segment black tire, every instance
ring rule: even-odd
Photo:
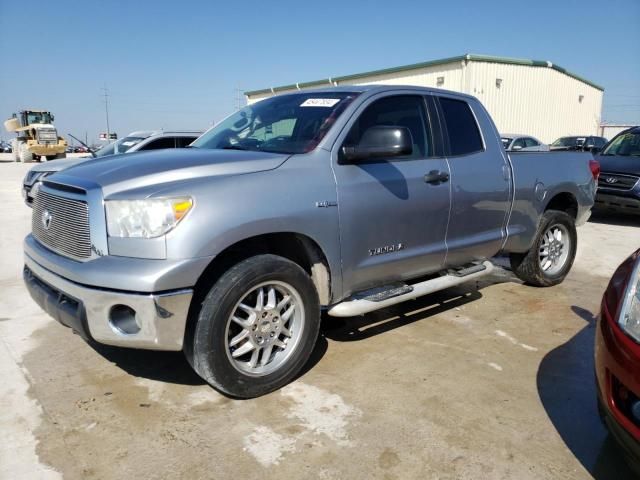
[[[22,163],[32,163],[34,160],[34,155],[28,151],[26,147],[24,146],[22,147],[19,153],[19,158]]]
[[[308,274],[298,265],[282,257],[271,255],[258,255],[238,263],[222,275],[209,291],[205,298],[194,322],[189,325],[185,340],[184,351],[188,361],[196,372],[208,383],[220,392],[235,398],[254,398],[276,390],[293,380],[309,359],[316,342],[320,325],[320,308],[317,292]],[[268,281],[283,282],[293,287],[298,293],[304,308],[304,322],[292,351],[275,371],[261,376],[252,376],[241,371],[233,364],[227,351],[228,324],[236,306],[249,291]]]
[[[516,276],[528,284],[539,287],[546,287],[556,285],[562,282],[570,270],[575,258],[577,247],[577,236],[574,219],[568,214],[562,211],[552,210],[548,210],[543,214],[536,237],[530,250],[525,253],[512,253],[510,256],[511,267]],[[568,255],[561,268],[556,272],[550,273],[543,270],[541,266],[539,257],[540,249],[544,239],[544,235],[547,230],[556,225],[560,225],[565,227],[569,234],[569,242]]]

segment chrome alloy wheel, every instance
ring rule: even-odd
[[[571,241],[568,230],[564,225],[556,224],[549,227],[544,233],[540,247],[539,254],[539,263],[542,271],[550,275],[554,275],[561,271],[565,265],[569,256],[571,245]]]
[[[295,288],[285,282],[269,281],[253,287],[243,295],[234,308],[227,322],[225,338],[225,347],[227,355],[233,366],[242,373],[254,376],[263,376],[274,372],[285,363],[298,346],[304,326],[305,318],[304,306],[301,296]]]

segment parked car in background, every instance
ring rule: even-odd
[[[1,143],[0,141],[0,153],[12,153],[12,148],[11,143],[2,141]]]
[[[603,150],[593,157],[601,163],[601,173],[599,180],[595,206],[600,209],[640,215],[640,125],[621,132],[606,145]]]
[[[632,469],[640,476],[640,248],[624,261],[615,272],[602,298],[601,309],[597,324],[595,346],[595,369],[598,392],[598,406],[601,417],[612,435],[622,447]]]
[[[126,153],[132,153],[137,151],[141,151],[172,148],[183,148],[189,145],[204,132],[200,131],[139,131],[131,133],[125,137],[120,139],[105,146],[96,152],[96,156],[101,157],[101,156]]]
[[[23,197],[27,205],[31,205],[33,199],[31,193],[33,186],[51,174],[94,157],[100,158],[116,154],[127,154],[141,151],[171,148],[183,148],[190,144],[204,132],[201,131],[136,131],[121,139],[104,146],[92,155],[87,147],[81,146],[86,156],[80,157],[63,159],[37,164],[28,171],[23,181]]]
[[[599,167],[589,153],[505,153],[493,121],[478,98],[454,92],[416,87],[371,85],[319,89],[274,96],[241,109],[205,133],[185,151],[169,150],[114,156],[79,164],[44,179],[34,198],[31,234],[26,237],[24,279],[33,299],[55,318],[89,340],[123,347],[183,351],[194,370],[212,386],[233,397],[256,397],[283,386],[296,377],[313,352],[319,330],[321,307],[334,317],[354,317],[481,277],[494,270],[490,258],[501,252],[509,254],[513,273],[531,285],[542,287],[561,283],[573,264],[577,243],[576,226],[586,222],[593,204]]]
[[[501,134],[501,140],[505,150],[512,152],[523,151],[550,151],[549,146],[540,141],[534,137],[526,135],[516,134]]]
[[[595,136],[568,136],[559,138],[550,145],[550,149],[554,151],[568,150],[587,151],[599,150],[603,148],[607,142],[606,138]]]

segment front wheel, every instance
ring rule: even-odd
[[[33,162],[34,158],[34,155],[23,145],[20,150],[19,157],[21,162],[25,163],[29,163]]]
[[[224,393],[237,398],[253,398],[273,391],[292,381],[308,360],[314,348],[320,326],[320,310],[317,292],[308,274],[298,265],[284,258],[273,255],[259,255],[240,262],[225,273],[215,284],[207,294],[195,324],[190,327],[185,343],[185,355],[196,372],[213,387]]]
[[[576,254],[577,246],[577,236],[574,218],[563,211],[549,210],[543,214],[538,232],[531,249],[523,254],[513,252],[510,256],[510,261],[513,272],[524,282],[534,286],[544,287],[556,285],[562,282],[570,270]]]

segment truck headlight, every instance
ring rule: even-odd
[[[618,322],[621,328],[630,336],[635,340],[640,343],[640,257],[636,262],[625,293],[622,306],[620,312]]]
[[[193,205],[192,199],[188,197],[179,197],[177,198],[164,198],[137,200],[113,200],[105,202],[108,235],[112,237],[125,237],[152,238],[161,236],[172,230],[191,209]]]

